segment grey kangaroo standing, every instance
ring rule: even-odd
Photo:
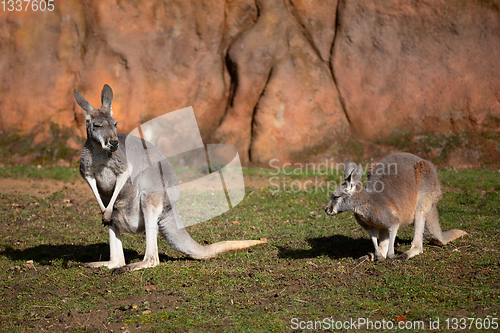
[[[394,259],[394,242],[399,228],[414,223],[415,230],[413,242],[410,249],[401,255],[401,259],[408,259],[423,252],[423,238],[425,237],[435,244],[442,246],[460,237],[467,236],[466,232],[455,229],[442,232],[438,219],[437,204],[441,196],[441,191],[436,171],[432,163],[409,153],[397,153],[387,157],[372,169],[368,176],[366,189],[361,186],[362,168],[360,164],[356,166],[352,159],[347,160],[344,167],[344,177],[345,181],[333,194],[325,209],[327,215],[334,215],[349,210],[353,211],[357,221],[369,234],[375,248],[375,260]]]
[[[78,91],[74,90],[74,96],[79,106],[85,111],[87,134],[87,139],[81,155],[80,172],[91,188],[97,200],[102,213],[103,223],[108,226],[110,242],[110,260],[88,263],[87,267],[105,266],[118,272],[137,270],[156,266],[159,262],[157,238],[158,231],[174,249],[195,259],[211,259],[222,253],[243,249],[267,242],[263,240],[227,241],[203,246],[194,241],[180,223],[175,205],[180,196],[180,192],[175,173],[167,159],[151,143],[136,137],[117,133],[117,123],[113,117],[112,105],[113,93],[109,85],[104,85],[101,95],[102,108],[96,110]],[[134,233],[146,233],[146,249],[143,261],[126,265],[119,231]]]

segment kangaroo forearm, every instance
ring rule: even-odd
[[[120,174],[117,178],[115,188],[113,192],[112,196],[106,209],[109,209],[113,207],[116,200],[119,194],[123,188],[129,177],[130,173],[131,172],[126,172],[122,174]]]
[[[85,177],[85,179],[91,188],[93,193],[96,198],[100,208],[101,212],[105,212],[104,211],[106,208],[103,203],[97,188],[97,183],[95,179],[96,178],[89,177]]]

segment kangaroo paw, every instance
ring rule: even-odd
[[[112,210],[104,210],[106,211],[102,212],[102,222],[104,226],[108,226],[112,225],[113,221],[112,214]]]
[[[103,226],[111,226],[113,224],[113,220],[107,221],[103,219],[102,222]]]
[[[111,216],[107,217],[104,216],[104,214],[102,214],[102,225],[105,226],[109,226],[113,224],[113,218]]]

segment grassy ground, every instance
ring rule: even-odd
[[[395,326],[391,331],[397,331],[398,320],[408,327],[417,320],[421,331],[430,329],[430,322],[439,323],[439,331],[472,325],[472,330],[484,331],[485,325],[492,327],[500,315],[500,230],[500,172],[487,170],[456,171],[443,169],[439,174],[444,194],[438,207],[442,229],[456,228],[465,230],[472,236],[442,247],[424,245],[424,253],[406,262],[396,261],[355,263],[354,259],[374,250],[367,234],[354,220],[351,212],[332,218],[322,212],[334,185],[328,186],[325,180],[338,181],[337,174],[320,175],[312,173],[284,176],[269,170],[253,169],[245,170],[247,188],[245,200],[224,215],[187,229],[199,243],[236,239],[256,239],[267,237],[270,243],[247,251],[223,255],[214,260],[200,262],[188,259],[160,240],[161,264],[153,269],[117,275],[106,269],[87,269],[78,267],[79,263],[107,258],[109,254],[107,232],[101,225],[97,205],[90,195],[90,189],[80,193],[74,191],[80,181],[74,168],[56,170],[2,167],[0,171],[0,182],[20,178],[36,184],[38,177],[63,179],[66,185],[59,191],[43,196],[32,195],[29,188],[10,194],[0,194],[0,275],[1,285],[0,330],[10,332],[33,331],[192,331],[215,331],[280,332],[309,327],[326,328],[335,321],[360,323],[358,317],[372,322],[374,332]],[[127,261],[141,260],[145,245],[143,236],[123,235]],[[409,249],[414,230],[407,228],[400,231],[397,240],[397,252]],[[371,327],[357,326],[361,332]],[[470,322],[462,318],[476,318]]]

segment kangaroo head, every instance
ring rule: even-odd
[[[344,168],[344,181],[333,193],[330,200],[325,208],[325,212],[329,215],[335,215],[342,212],[353,209],[356,203],[354,196],[358,190],[356,186],[360,183],[362,176],[362,168],[361,164],[356,165],[351,158],[346,161]]]
[[[119,143],[117,133],[117,124],[116,120],[112,118],[113,113],[111,103],[112,105],[113,93],[111,87],[105,83],[101,93],[101,99],[102,105],[100,109],[96,109],[82,96],[80,92],[75,89],[74,94],[75,99],[79,106],[85,111],[87,134],[88,139],[92,140],[101,146],[103,150],[113,152],[118,149]]]

